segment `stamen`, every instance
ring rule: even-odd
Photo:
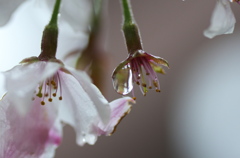
[[[37,92],[35,92],[35,96],[39,97],[40,98],[41,98],[40,104],[43,105],[45,105],[45,98],[49,98],[47,99],[49,102],[53,102],[53,100],[52,96],[55,97],[58,95],[59,95],[59,100],[62,100],[62,90],[60,78],[59,74],[58,73],[54,75],[53,76],[53,77],[47,79],[41,83],[39,85]],[[60,87],[60,91],[59,93],[58,91],[58,87]],[[33,96],[32,100],[36,99]],[[59,94],[60,93],[60,96]]]
[[[41,101],[41,105],[45,105],[45,102],[43,101]]]
[[[57,76],[60,89],[60,95],[59,100],[62,100],[62,90],[60,77],[58,72],[57,75]]]

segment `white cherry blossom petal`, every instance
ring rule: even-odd
[[[135,102],[132,98],[128,97],[124,97],[115,100],[110,103],[111,113],[111,115],[109,123],[106,125],[105,125],[101,122],[100,122],[96,125],[95,129],[98,133],[98,135],[110,135],[115,131],[117,126],[120,122],[122,118],[126,116],[130,111],[132,106],[131,105],[130,103],[135,103]]]
[[[87,72],[81,71],[76,71],[75,69],[68,67],[67,67],[68,69],[72,74],[78,81],[82,86],[84,91],[88,94],[91,99],[96,107],[97,110],[100,117],[100,118],[104,124],[108,123],[110,116],[110,110],[108,101],[106,99],[95,85],[91,83],[91,81],[89,77],[86,73]]]
[[[10,100],[13,105],[22,105],[20,106],[16,106],[21,114],[25,114],[27,111],[32,101],[32,98],[35,90],[40,82],[41,82],[45,79],[52,76],[61,66],[60,64],[53,62],[46,62],[42,61],[40,62],[36,62],[28,64],[23,64],[16,66],[12,69],[4,73],[5,77],[6,85],[6,89]]]
[[[63,72],[59,71],[59,74],[63,91],[62,92],[63,99],[62,100],[62,104],[60,108],[59,114],[63,122],[70,124],[75,129],[77,136],[77,144],[79,145],[83,145],[86,143],[90,144],[94,144],[96,142],[97,138],[97,134],[92,132],[93,130],[92,128],[95,122],[100,119],[99,114],[96,108],[96,105],[85,91],[82,86],[74,76],[70,74]],[[90,85],[85,85],[88,86],[92,86]],[[107,107],[106,110],[108,110]]]
[[[57,116],[57,112],[56,108],[53,104],[49,106],[42,106],[38,103],[40,99],[36,99],[36,100],[32,102],[31,107],[26,115],[23,116],[18,113],[16,108],[12,106],[7,97],[4,97],[0,103],[0,113],[6,114],[0,117],[0,125],[1,129],[0,138],[0,158],[38,158],[42,155],[46,155],[48,153],[53,153],[56,147],[60,144],[62,131],[57,125],[56,121],[58,121]]]
[[[209,37],[207,38],[212,38],[218,35],[227,34],[231,34],[233,31],[235,26],[236,20],[230,6],[230,4],[228,0],[218,0],[212,15],[210,27],[204,31],[204,36]]]

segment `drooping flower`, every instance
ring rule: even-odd
[[[97,88],[93,85],[85,72],[80,72],[70,68],[66,68],[60,61],[56,60],[42,61],[35,57],[23,60],[21,64],[4,73],[6,80],[6,85],[7,93],[0,102],[0,124],[1,128],[0,139],[0,145],[1,147],[0,154],[7,158],[13,158],[15,154],[23,155],[22,158],[31,157],[39,157],[45,154],[53,155],[55,148],[60,144],[62,131],[60,121],[69,124],[74,127],[77,135],[77,145],[84,145],[85,143],[94,144],[100,135],[112,133],[120,118],[130,111],[131,106],[128,102],[133,102],[132,98],[127,97],[119,99],[109,104]],[[20,146],[23,140],[25,145]],[[21,132],[17,131],[21,128]]]
[[[218,35],[227,34],[231,34],[233,31],[235,26],[236,20],[233,13],[229,2],[236,2],[240,4],[240,1],[238,0],[218,0],[212,15],[211,19],[211,23],[209,27],[209,28],[204,31],[204,35],[209,38],[212,38]]]
[[[160,86],[156,72],[164,74],[164,70],[161,66],[169,67],[168,62],[162,58],[146,53],[143,49],[140,33],[137,25],[135,22],[131,8],[129,0],[122,0],[122,6],[123,10],[124,20],[122,28],[124,35],[128,52],[128,58],[117,66],[113,72],[112,77],[114,89],[120,94],[125,95],[131,92],[133,88],[134,81],[138,86],[139,84],[140,89],[145,96],[148,90],[148,89],[152,89],[154,85],[157,92],[160,92]],[[133,98],[136,99],[134,95],[133,93]]]
[[[161,66],[164,66],[169,67],[167,61],[162,58],[149,54],[142,50],[137,50],[134,54],[130,54],[128,58],[119,65],[114,71],[112,77],[115,90],[119,93],[125,95],[132,91],[133,87],[133,83],[136,83],[140,88],[143,94],[146,95],[148,89],[153,89],[151,88],[155,87],[156,91],[160,93],[160,86],[156,72],[164,74],[165,72]]]
[[[0,132],[0,156],[6,158],[15,158],[16,156],[20,158],[49,158],[53,156],[54,150],[60,143],[62,130],[60,121],[72,125],[76,132],[78,145],[84,145],[85,143],[92,144],[96,142],[98,136],[104,133],[111,133],[119,121],[115,119],[120,118],[128,112],[131,106],[127,104],[134,101],[130,98],[122,98],[111,104],[103,97],[101,93],[91,82],[85,72],[77,71],[64,65],[61,61],[56,59],[56,55],[58,36],[58,27],[57,22],[61,0],[56,0],[50,23],[44,28],[41,47],[41,52],[39,56],[25,59],[18,65],[6,72],[4,74],[7,93],[0,102],[0,113],[2,113],[0,120],[1,131]],[[27,143],[23,145],[19,144],[22,142]],[[101,133],[97,129],[102,128]],[[21,132],[17,133],[21,127]]]

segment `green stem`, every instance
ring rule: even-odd
[[[128,53],[132,55],[133,54],[138,50],[143,50],[142,45],[140,33],[137,24],[135,22],[133,14],[131,9],[130,2],[129,0],[122,0],[122,6],[123,10],[124,20],[122,28],[125,38],[128,51]]]
[[[59,10],[61,2],[61,0],[56,0],[54,8],[51,19],[48,25],[57,25]]]
[[[129,0],[122,0],[122,5],[124,17],[124,23],[134,23],[134,19],[131,7]]]
[[[45,28],[43,32],[41,47],[41,53],[38,58],[41,60],[44,60],[55,59],[57,49],[58,35],[58,17],[60,5],[61,4],[61,0],[56,0],[54,7],[54,8],[51,19],[47,26]]]

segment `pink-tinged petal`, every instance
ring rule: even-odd
[[[100,119],[99,116],[100,115],[97,109],[99,105],[95,105],[95,103],[94,99],[96,100],[97,98],[92,99],[89,95],[93,95],[92,94],[88,94],[81,83],[72,75],[68,73],[62,71],[58,71],[60,77],[62,89],[62,103],[59,110],[59,116],[63,122],[69,124],[75,129],[77,137],[77,144],[79,145],[83,145],[86,143],[90,144],[94,144],[96,142],[97,138],[97,133],[92,132],[92,128],[94,123],[98,120]],[[106,110],[107,111],[108,111],[110,116],[110,111],[109,107],[106,106],[105,103],[101,103],[100,106],[104,106]],[[91,83],[85,83],[85,87],[89,86],[90,87],[91,87]],[[84,80],[84,76],[82,76],[83,78]],[[97,92],[92,92],[95,93]]]
[[[108,101],[106,99],[95,85],[91,83],[91,81],[88,75],[83,71],[76,71],[75,69],[69,68],[68,69],[79,83],[82,87],[84,91],[89,97],[95,106],[96,109],[98,113],[101,120],[105,123],[106,123],[109,121],[110,115],[110,110]]]
[[[218,0],[211,18],[211,23],[209,27],[209,28],[204,31],[204,36],[209,37],[207,38],[212,38],[218,35],[227,34],[231,34],[233,31],[235,26],[236,20],[230,6],[230,2],[227,0]]]
[[[31,107],[28,112],[24,116],[20,115],[16,109],[12,106],[6,96],[0,102],[0,113],[6,115],[1,116],[0,119],[1,130],[0,137],[0,158],[38,158],[45,154],[49,153],[53,153],[54,149],[58,146],[61,140],[61,129],[56,125],[60,123],[57,118],[57,112],[55,104],[49,104],[49,106],[43,106],[39,105],[40,99],[37,98],[32,102]],[[19,104],[20,107],[24,105]],[[44,158],[50,158],[49,156]]]
[[[15,106],[17,107],[19,112],[22,114],[26,113],[31,103],[35,88],[36,89],[38,85],[38,84],[47,78],[52,76],[61,66],[60,64],[53,62],[49,62],[39,61],[41,62],[36,62],[29,64],[23,64],[16,66],[12,69],[4,73],[5,77],[6,85],[6,91],[7,89],[9,99],[11,99],[11,103],[14,105],[24,105],[22,106]]]
[[[21,3],[25,1],[26,0],[0,0],[0,26],[2,26],[6,24],[9,20],[11,17],[11,16],[16,9]]]
[[[129,113],[131,109],[131,104],[129,103],[135,103],[135,102],[132,98],[128,97],[123,97],[125,98],[122,98],[112,101],[110,104],[111,111],[111,115],[109,123],[106,125],[100,122],[96,125],[95,129],[98,133],[98,135],[110,135],[114,132],[115,132],[117,126],[123,118],[124,117]]]

